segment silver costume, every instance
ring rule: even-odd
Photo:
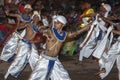
[[[19,40],[18,34],[19,36],[19,34],[15,32],[14,32],[11,37],[7,42],[3,48],[2,52],[1,53],[0,59],[5,61],[9,61],[7,62],[12,61],[12,59],[14,55],[16,52],[17,47]]]
[[[104,37],[105,35],[105,31],[107,31],[107,30],[104,25],[105,25],[105,22],[100,18],[98,19],[97,15],[98,16],[97,14],[96,16],[96,20],[92,23],[90,31],[88,32],[91,32],[87,34],[90,35],[91,34],[90,38],[87,42],[87,40],[85,37],[85,42],[83,42],[83,44],[81,44],[83,48],[82,49],[80,52],[79,60],[82,61],[84,56],[85,57],[87,58],[90,57],[97,48]],[[85,43],[86,43],[84,46],[82,45]],[[88,35],[87,38],[89,38]],[[97,21],[99,20],[99,22]]]
[[[1,60],[9,62],[13,60],[13,56],[14,56],[17,50],[17,47],[20,40],[21,39],[23,38],[26,32],[26,30],[22,30],[24,31],[22,33],[18,33],[17,31],[13,33],[11,37],[7,42],[3,48],[3,50],[2,50],[0,58]]]
[[[100,67],[103,68],[105,68],[106,72],[105,73],[101,73],[100,76],[102,79],[104,78],[109,74],[115,63],[115,61],[119,72],[119,80],[120,80],[120,38],[119,36],[118,41],[115,42],[107,53],[107,57],[102,60],[104,60],[103,63],[104,61],[104,66]]]
[[[20,33],[16,31],[14,32],[13,33],[11,37],[7,42],[3,48],[2,52],[1,53],[0,59],[4,61],[11,62],[13,60],[14,56],[17,52],[17,47],[20,40],[21,39],[25,36],[26,32],[26,29],[25,29]],[[26,19],[25,19],[23,14],[20,15],[21,21],[26,22],[28,22],[32,19],[29,17]]]
[[[32,70],[33,70],[34,66],[35,67],[37,60],[38,62],[39,57],[37,49],[36,50],[35,46],[32,46],[33,44],[24,39],[23,39],[19,42],[18,47],[18,53],[17,53],[15,58],[13,62],[10,66],[5,76],[5,80],[7,78],[9,74],[10,74],[15,77],[17,77],[24,68],[25,67],[27,63],[29,63]]]
[[[58,57],[52,57],[46,56],[43,52],[40,56],[40,58],[36,65],[36,67],[35,67],[29,80],[71,80],[67,72],[63,67],[61,63],[58,59]]]
[[[99,45],[96,49],[92,55],[97,58],[100,59],[102,56],[106,47],[109,49],[110,46],[113,38],[113,35],[111,31],[112,31],[113,27],[114,26],[110,26],[107,31],[106,35],[104,37],[101,41]],[[108,38],[109,36],[110,38],[111,39]]]

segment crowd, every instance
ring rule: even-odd
[[[14,77],[17,78],[26,65],[29,64],[31,68],[32,72],[30,76],[29,80],[71,80],[71,79],[68,73],[64,68],[58,58],[59,54],[64,54],[72,56],[77,53],[81,53],[79,55],[78,64],[81,63],[84,58],[88,58],[91,56],[97,61],[100,67],[100,72],[97,73],[102,79],[106,77],[110,72],[115,62],[116,62],[119,73],[120,72],[119,57],[120,50],[119,48],[120,30],[119,25],[120,27],[120,18],[119,9],[120,9],[119,5],[119,1],[115,0],[99,0],[95,2],[89,2],[93,0],[86,1],[84,0],[83,1],[75,0],[71,1],[67,0],[60,1],[62,0],[1,0],[0,5],[0,44],[3,48],[0,57],[1,62],[5,61],[11,63],[4,77],[5,79],[9,78],[9,74]],[[119,74],[119,80],[120,78],[120,73]],[[97,3],[99,5],[94,5]]]

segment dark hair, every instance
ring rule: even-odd
[[[42,26],[44,25],[42,21],[39,21],[39,25]]]

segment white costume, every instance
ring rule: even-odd
[[[10,66],[7,73],[6,72],[5,79],[8,77],[9,73],[10,74],[15,77],[17,77],[24,68],[25,67],[27,63],[29,63],[33,71],[33,67],[34,68],[37,61],[38,61],[39,57],[38,53],[35,47],[36,46],[32,46],[34,45],[24,39],[23,39],[19,42],[18,47],[18,52],[13,62]]]
[[[32,70],[33,70],[33,69],[36,65],[36,63],[39,59],[38,51],[37,50],[34,44],[33,44],[25,39],[21,39],[21,40],[18,45],[18,49],[16,55],[16,56],[13,62],[10,66],[7,73],[6,72],[5,79],[8,77],[9,73],[10,74],[15,77],[17,77],[20,73],[25,67],[27,63],[29,63]],[[31,27],[35,34],[36,33],[38,32],[38,27],[34,27],[36,26],[32,23],[34,22],[31,22]],[[37,11],[36,13],[35,11],[33,15],[37,15]],[[39,19],[40,19],[40,18],[38,15]]]
[[[61,63],[58,59],[58,57],[52,57],[46,56],[44,53],[40,55],[40,58],[38,62],[37,63],[36,67],[35,67],[29,80],[50,80],[48,79],[55,80],[71,80],[69,77],[68,73],[67,72],[63,67]]]
[[[115,63],[116,62],[118,70],[119,70],[119,80],[120,80],[120,38],[119,36],[118,41],[115,42],[107,53],[108,54],[106,58],[103,59],[105,63],[104,62],[104,67],[101,68],[105,68],[106,72],[105,73],[101,73],[100,76],[102,79],[106,77],[110,72],[112,68]]]
[[[111,32],[113,28],[113,26],[111,26],[105,31],[107,31],[106,35],[105,35],[100,44],[95,51],[94,50],[93,56],[99,59],[101,58],[102,54],[103,54],[106,47],[108,47],[109,48],[111,44],[113,37],[113,33],[111,33]],[[102,5],[106,10],[107,11],[104,16],[104,17],[108,17],[108,15],[111,10],[111,6],[108,4],[106,4],[102,3]],[[110,34],[110,39],[108,38],[109,36]]]
[[[101,57],[103,54],[105,48],[108,43],[110,43],[109,45],[110,47],[110,44],[111,44],[113,35],[111,33],[111,37],[109,42],[108,41],[108,36],[110,33],[112,29],[111,27],[107,30],[106,26],[105,28],[105,23],[101,18],[97,18],[98,15],[96,15],[96,19],[93,23],[91,27],[91,32],[92,35],[91,36],[89,40],[87,42],[86,38],[80,46],[81,47],[82,46],[83,48],[82,49],[80,53],[79,60],[82,61],[83,57],[84,57],[88,58],[92,53],[93,55],[93,56],[97,58],[101,58]],[[107,11],[104,16],[105,17],[107,17],[109,12],[110,12],[111,8],[108,4],[102,4],[102,5],[106,10]],[[86,41],[86,43],[84,47],[83,46],[83,45]],[[95,28],[92,27],[93,26],[95,25],[96,24]],[[90,35],[90,33],[87,34]]]
[[[33,71],[29,80],[71,80],[67,72],[63,67],[61,63],[58,59],[58,57],[52,57],[48,56],[44,53],[43,52],[40,56],[40,58],[36,65],[36,66],[33,70]],[[63,42],[66,38],[66,33],[67,32],[63,31],[62,32],[60,35],[54,27],[54,26],[53,24],[52,30],[54,35],[58,41],[48,50],[50,50],[54,48],[57,42],[59,41]],[[57,16],[55,21],[59,21],[65,25],[67,21],[66,20],[64,16],[59,15]]]
[[[107,65],[108,67],[108,64],[106,64],[109,63],[109,59],[106,59],[110,57],[111,58],[109,54],[107,53],[110,53],[105,51],[106,47],[108,50],[109,52],[109,50],[111,46],[111,45],[113,38],[113,33],[111,32],[113,28],[113,26],[110,26],[108,29],[106,34],[102,40],[100,44],[95,51],[94,50],[93,56],[99,59],[99,62],[100,70],[106,67]],[[111,9],[110,5],[106,4],[102,4],[104,8],[105,8],[107,12],[106,11],[105,17],[107,17],[109,12],[111,11]],[[107,67],[106,73],[110,73],[109,72],[110,67],[111,69],[110,64],[108,69]],[[114,62],[114,59],[111,60]],[[101,77],[103,77],[102,75]],[[112,50],[110,50],[110,51],[111,51]],[[105,76],[105,75],[104,74],[104,76]],[[106,62],[107,61],[107,63]]]
[[[8,62],[12,61],[17,49],[18,43],[20,39],[22,39],[24,33],[25,35],[25,29],[21,34],[21,36],[18,32],[14,32],[11,37],[7,42],[3,48],[2,52],[1,53],[0,59]]]
[[[13,57],[16,52],[17,47],[19,40],[23,38],[24,37],[26,33],[26,29],[25,29],[20,33],[16,31],[15,33],[14,31],[11,37],[7,42],[4,47],[0,57],[1,60],[8,61],[8,62],[13,60]],[[24,22],[30,22],[31,18],[30,16],[26,18],[25,18],[23,14],[20,14],[21,21]],[[28,4],[24,6],[26,7],[24,8],[28,8],[32,9],[30,5]]]
[[[113,38],[113,33],[111,33],[111,32],[113,28],[113,26],[110,26],[107,31],[106,35],[104,37],[101,41],[97,48],[96,49],[93,53],[92,55],[97,58],[100,59],[102,56],[106,47],[109,49],[110,46]],[[110,35],[110,34],[111,34],[112,35]],[[110,37],[110,40],[109,38]]]
[[[81,51],[80,52],[79,60],[82,61],[83,57],[87,57],[86,58],[90,57],[90,56],[96,49],[99,45],[101,41],[104,37],[105,35],[105,31],[106,31],[108,30],[104,27],[104,23],[105,24],[101,18],[99,18],[99,23],[98,20],[97,16],[98,16],[97,14],[96,16],[96,20],[92,23],[90,31],[88,33],[87,37],[86,39],[85,37],[85,39],[80,46],[81,47],[83,47]],[[87,39],[88,37],[89,39],[89,35],[90,37],[90,38],[87,42]]]

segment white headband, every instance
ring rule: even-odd
[[[107,11],[104,16],[104,17],[108,17],[108,15],[111,10],[111,6],[108,4],[106,4],[102,3],[102,5],[106,10]]]
[[[32,11],[32,8],[30,4],[26,4],[24,7],[24,9],[31,9]]]
[[[58,15],[55,20],[56,21],[58,21],[65,25],[66,25],[67,21],[65,17],[61,15]]]
[[[39,15],[38,11],[34,11],[32,16],[31,19],[33,19],[33,18],[36,14],[39,18],[39,20],[41,20],[40,13]]]
[[[108,4],[102,3],[102,5],[109,13],[111,10],[111,6]]]

